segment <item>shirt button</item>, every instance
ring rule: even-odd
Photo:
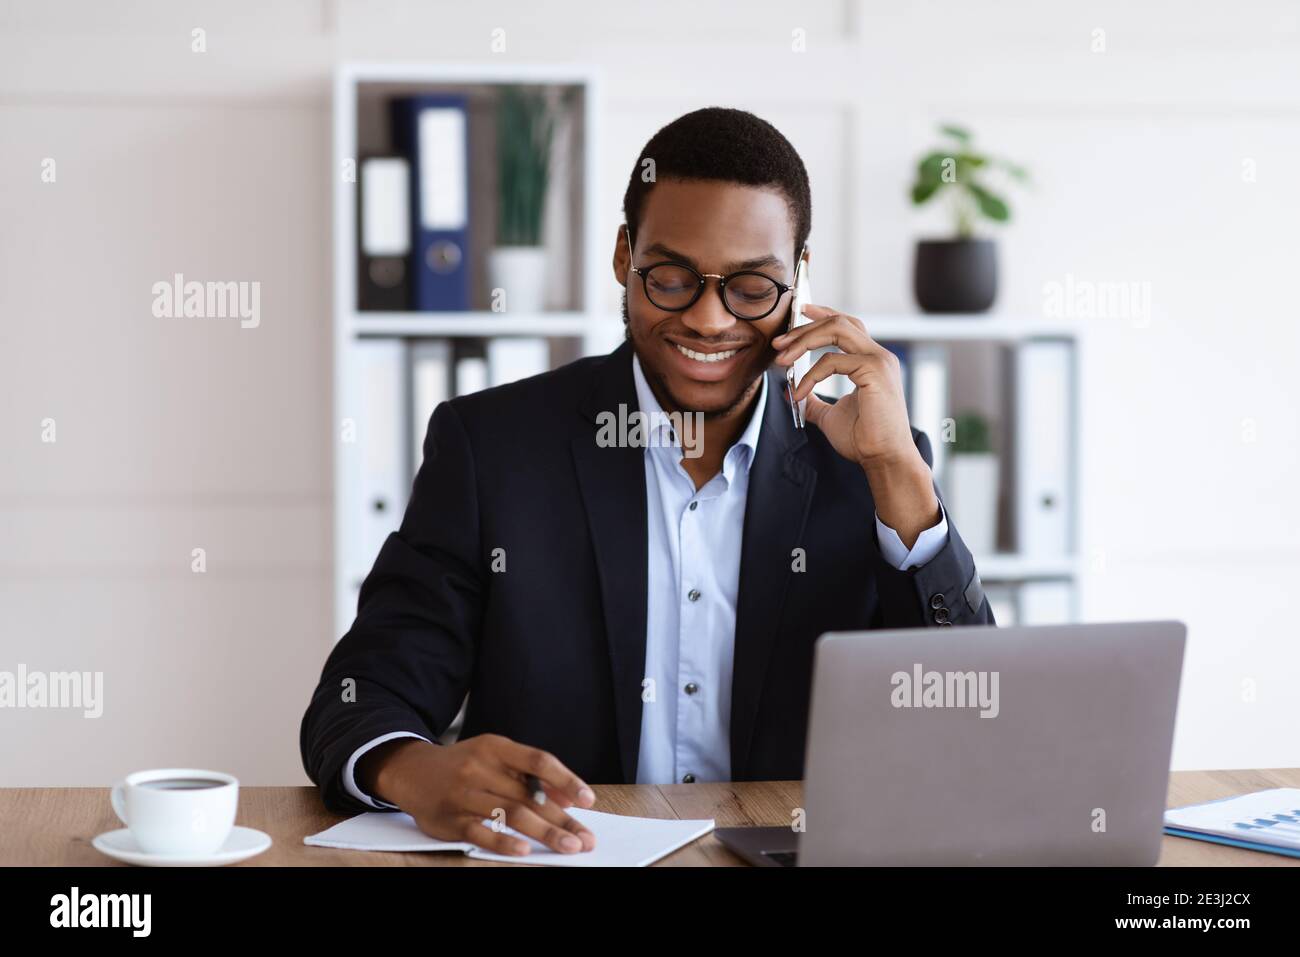
[[[698,501],[691,501],[688,508],[692,511],[696,510],[698,505]]]
[[[692,602],[696,602],[701,597],[701,593],[698,589],[693,589],[688,592],[688,599]]]
[[[682,777],[682,782],[687,784],[694,783],[696,779],[694,774],[688,773]]]
[[[943,608],[945,600],[943,594],[934,594],[930,600],[930,607],[933,609]]]
[[[699,685],[693,682],[689,682],[684,686],[684,690],[687,695],[695,695],[699,690]]]

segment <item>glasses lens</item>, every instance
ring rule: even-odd
[[[750,318],[760,318],[773,310],[780,295],[780,291],[775,281],[768,277],[757,273],[740,273],[732,277],[726,284],[726,297],[729,307],[738,315]]]
[[[675,265],[665,264],[653,267],[645,275],[645,286],[648,298],[656,306],[662,309],[673,310],[685,308],[696,294],[700,284],[700,278],[688,269]]]

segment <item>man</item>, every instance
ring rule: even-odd
[[[590,849],[595,839],[563,809],[593,804],[590,783],[794,779],[802,776],[814,641],[827,630],[993,623],[973,562],[936,497],[928,438],[909,427],[898,363],[856,320],[822,306],[807,306],[809,324],[787,333],[797,258],[806,254],[812,206],[805,166],[787,140],[769,124],[743,111],[711,108],[685,115],[658,132],[643,149],[624,197],[627,226],[614,237],[613,268],[624,294],[627,341],[610,355],[442,404],[432,415],[408,510],[363,585],[355,624],[330,655],[300,732],[304,765],[332,810],[401,807],[431,836],[524,854],[527,843],[483,821],[498,820],[558,851]],[[817,359],[793,398],[807,400],[807,429],[795,429],[781,373],[802,354],[833,345],[840,350]],[[847,375],[855,390],[831,406],[811,394],[830,375]],[[457,744],[436,744],[468,694],[463,730]],[[546,799],[534,801],[525,780],[537,776]],[[612,427],[643,413],[642,430]]]

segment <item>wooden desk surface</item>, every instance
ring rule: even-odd
[[[21,788],[0,790],[0,865],[68,866],[123,866],[91,847],[92,837],[121,826],[109,805],[107,788]],[[238,866],[502,866],[468,859],[461,854],[360,852],[305,846],[302,837],[319,832],[344,818],[325,811],[313,787],[248,787],[242,789],[237,823],[267,832],[275,841],[268,851]],[[597,810],[647,817],[668,818],[714,818],[718,826],[789,825],[790,809],[802,805],[802,782],[747,783],[672,785],[597,785]],[[1172,775],[1167,806],[1183,806],[1274,787],[1300,787],[1300,769],[1177,772]],[[1300,864],[1298,859],[1165,836],[1160,861],[1161,866],[1271,866]],[[743,864],[711,835],[681,849],[659,863],[666,866],[725,866]]]

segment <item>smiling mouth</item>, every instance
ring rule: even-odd
[[[681,354],[688,358],[701,363],[714,363],[724,361],[737,354],[741,349],[736,349],[707,353],[693,350],[676,343],[672,343]]]

